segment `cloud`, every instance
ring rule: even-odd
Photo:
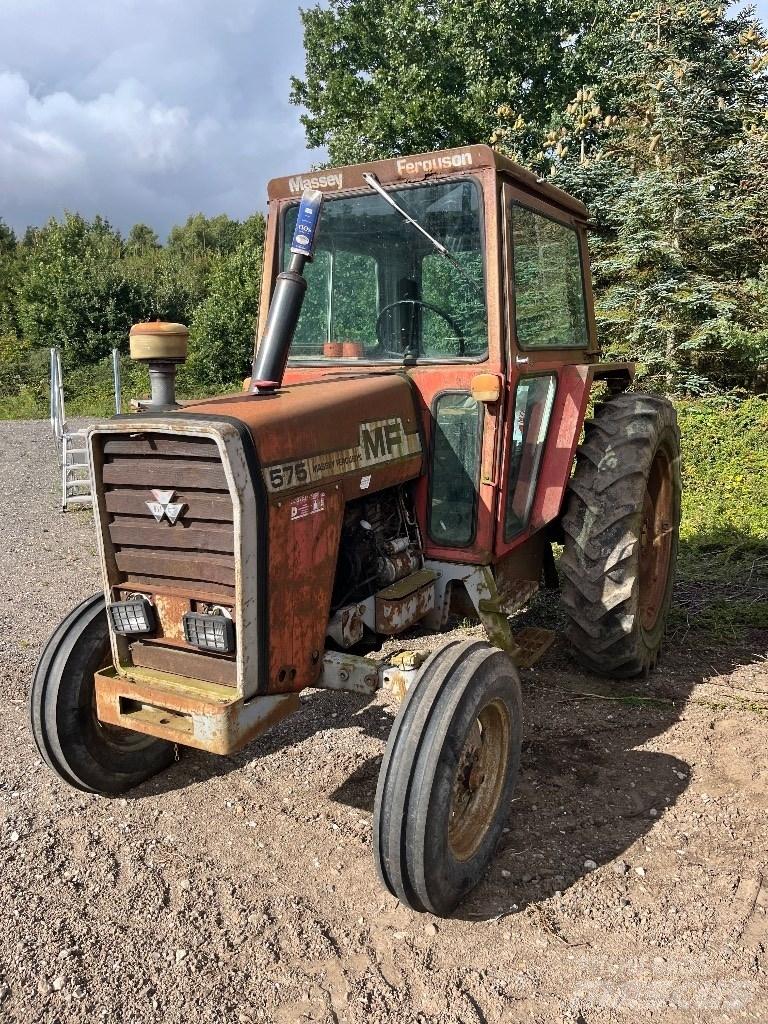
[[[306,152],[298,110],[288,104],[289,76],[304,69],[298,7],[259,0],[154,0],[40,0],[31,18],[29,0],[4,0],[0,14],[0,216],[19,230],[71,208],[89,216],[100,213],[124,230],[137,221],[147,221],[162,233],[197,210],[243,217],[265,206],[266,181],[272,176],[305,169],[324,154]]]

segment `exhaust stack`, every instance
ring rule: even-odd
[[[290,347],[295,333],[307,286],[303,273],[305,265],[313,259],[316,232],[323,198],[320,191],[309,189],[304,191],[301,199],[291,246],[291,259],[288,269],[278,274],[270,305],[265,330],[254,357],[252,375],[251,392],[257,394],[269,393],[279,388],[282,383]]]
[[[175,393],[175,381],[178,364],[183,363],[187,357],[189,332],[186,326],[182,324],[155,321],[155,322],[135,324],[130,330],[130,358],[148,365],[151,389],[151,400],[138,403],[139,408],[154,411],[167,411],[179,408]]]

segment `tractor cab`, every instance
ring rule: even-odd
[[[429,556],[480,564],[506,555],[558,515],[577,439],[558,437],[549,426],[561,418],[582,416],[593,379],[612,375],[624,388],[631,378],[631,368],[598,366],[586,231],[587,211],[580,202],[485,146],[469,147],[276,179],[269,184],[269,216],[259,336],[263,335],[277,276],[288,268],[303,190],[316,189],[323,197],[313,260],[305,266],[306,293],[288,354],[286,385],[345,375],[406,374],[417,396],[429,462],[417,489],[417,510]],[[521,570],[529,588],[531,569]]]
[[[505,366],[524,351],[592,353],[595,349],[588,257],[585,238],[586,211],[582,204],[483,145],[418,157],[400,158],[309,175],[278,179],[270,183],[270,216],[262,310],[263,324],[276,274],[287,266],[303,188],[318,188],[325,197],[312,265],[304,271],[309,287],[289,355],[291,379],[309,367],[412,366],[440,363]]]

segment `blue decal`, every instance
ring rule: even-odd
[[[315,234],[319,218],[322,201],[322,193],[316,190],[306,189],[303,194],[300,202],[298,215],[291,245],[291,252],[295,254],[301,254],[311,258],[313,254]]]

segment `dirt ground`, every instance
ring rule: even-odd
[[[766,631],[743,632],[730,646],[678,625],[659,670],[646,682],[618,688],[580,672],[570,663],[561,640],[523,680],[526,719],[522,774],[503,840],[486,878],[450,921],[403,910],[377,883],[371,851],[371,818],[378,767],[396,706],[385,694],[374,700],[310,691],[295,716],[237,756],[221,759],[191,751],[163,775],[119,800],[82,795],[59,782],[40,761],[27,728],[26,693],[44,640],[62,615],[99,586],[92,521],[87,511],[59,515],[55,449],[46,423],[0,423],[0,1021],[220,1024],[262,1022],[491,1022],[768,1021],[767,935],[768,913],[768,672]],[[528,622],[554,613],[541,601]],[[634,703],[610,698],[630,693],[645,698]]]

